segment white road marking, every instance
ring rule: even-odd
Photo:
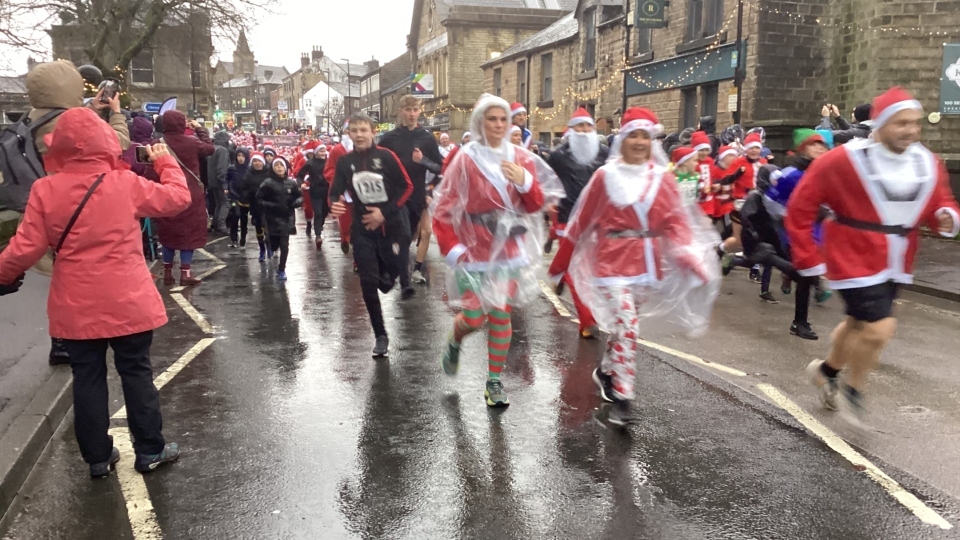
[[[224,236],[210,241],[205,244],[205,246],[209,246],[227,239],[229,237]]]
[[[173,300],[177,302],[187,315],[191,317],[204,333],[209,334],[213,334],[213,328],[201,313],[198,312],[195,307],[184,298],[182,294],[176,293],[170,295]]]
[[[195,277],[200,280],[205,279],[211,275],[225,268],[227,266],[224,264],[218,264],[218,265]]]
[[[116,471],[121,490],[126,503],[128,518],[132,531],[134,540],[162,540],[162,534],[145,482],[141,474],[135,471],[133,464],[136,459],[128,428],[117,427],[109,430],[110,435],[114,436],[114,446],[119,450],[121,457],[121,462]]]
[[[560,299],[548,285],[543,280],[539,280],[540,287],[547,299],[552,303],[559,314],[564,317],[568,318],[572,317],[571,313],[567,310]]]
[[[951,529],[954,527],[935,511],[927,506],[915,496],[907,491],[894,480],[883,472],[838,436],[784,395],[776,388],[767,384],[758,384],[757,388],[769,397],[775,404],[788,412],[810,432],[819,438],[831,448],[885,489],[888,493],[925,523],[945,529]]]
[[[213,255],[204,249],[200,249],[194,250],[203,256],[208,259],[212,260],[218,265],[225,265],[224,261]]]

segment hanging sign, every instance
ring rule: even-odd
[[[637,0],[637,8],[635,12],[634,26],[641,28],[664,28],[666,24],[665,8],[666,0]]]

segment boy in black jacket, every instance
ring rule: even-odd
[[[277,274],[278,281],[286,281],[285,268],[289,250],[289,236],[295,233],[295,209],[301,207],[303,203],[302,194],[296,181],[289,177],[289,165],[283,157],[276,157],[270,166],[270,174],[258,190],[256,198],[263,215],[269,241],[268,254],[279,250],[280,256]]]
[[[349,134],[355,149],[337,162],[333,184],[330,189],[331,215],[338,217],[346,212],[344,193],[349,193],[354,217],[351,232],[354,259],[360,275],[362,293],[376,338],[373,357],[380,358],[387,356],[389,342],[384,323],[378,291],[386,293],[391,290],[397,277],[401,275],[404,250],[409,248],[411,230],[408,212],[405,207],[414,189],[406,171],[395,154],[374,144],[374,121],[366,114],[354,114],[349,121]]]

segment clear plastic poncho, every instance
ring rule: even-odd
[[[719,293],[722,277],[715,250],[721,239],[696,206],[683,206],[674,176],[664,167],[651,162],[637,167],[618,161],[603,166],[603,181],[596,174],[579,198],[568,223],[567,238],[576,243],[567,271],[581,300],[587,305],[602,328],[609,330],[616,327],[618,317],[622,311],[622,295],[627,291],[634,296],[641,331],[682,332],[691,336],[700,336],[708,329],[713,306]],[[641,226],[634,230],[621,230],[628,219],[632,224],[634,214]]]
[[[483,311],[523,305],[540,295],[538,280],[542,268],[544,237],[544,211],[548,205],[555,204],[565,196],[560,180],[544,161],[527,150],[503,141],[498,149],[489,147],[482,135],[477,140],[464,145],[446,170],[443,181],[435,191],[431,208],[438,239],[443,235],[454,235],[457,245],[447,256],[453,268],[447,274],[447,297],[452,305],[476,308],[477,298]],[[484,96],[474,110],[471,133],[483,133],[482,121],[486,109],[496,105],[509,113],[509,105],[492,96]],[[530,188],[526,195],[504,175],[501,166],[503,161],[513,162],[524,168]]]

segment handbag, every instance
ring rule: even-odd
[[[70,232],[75,224],[80,214],[95,190],[101,184],[106,173],[100,175],[88,190],[67,224],[63,232],[53,253],[53,258],[55,262],[57,255],[61,249],[65,241],[67,236]]]
[[[182,163],[182,162],[173,150],[168,144],[167,146],[168,152],[172,155],[180,166],[182,170],[184,170],[198,182],[205,191],[206,187],[200,178]],[[160,143],[167,144],[161,136]]]

